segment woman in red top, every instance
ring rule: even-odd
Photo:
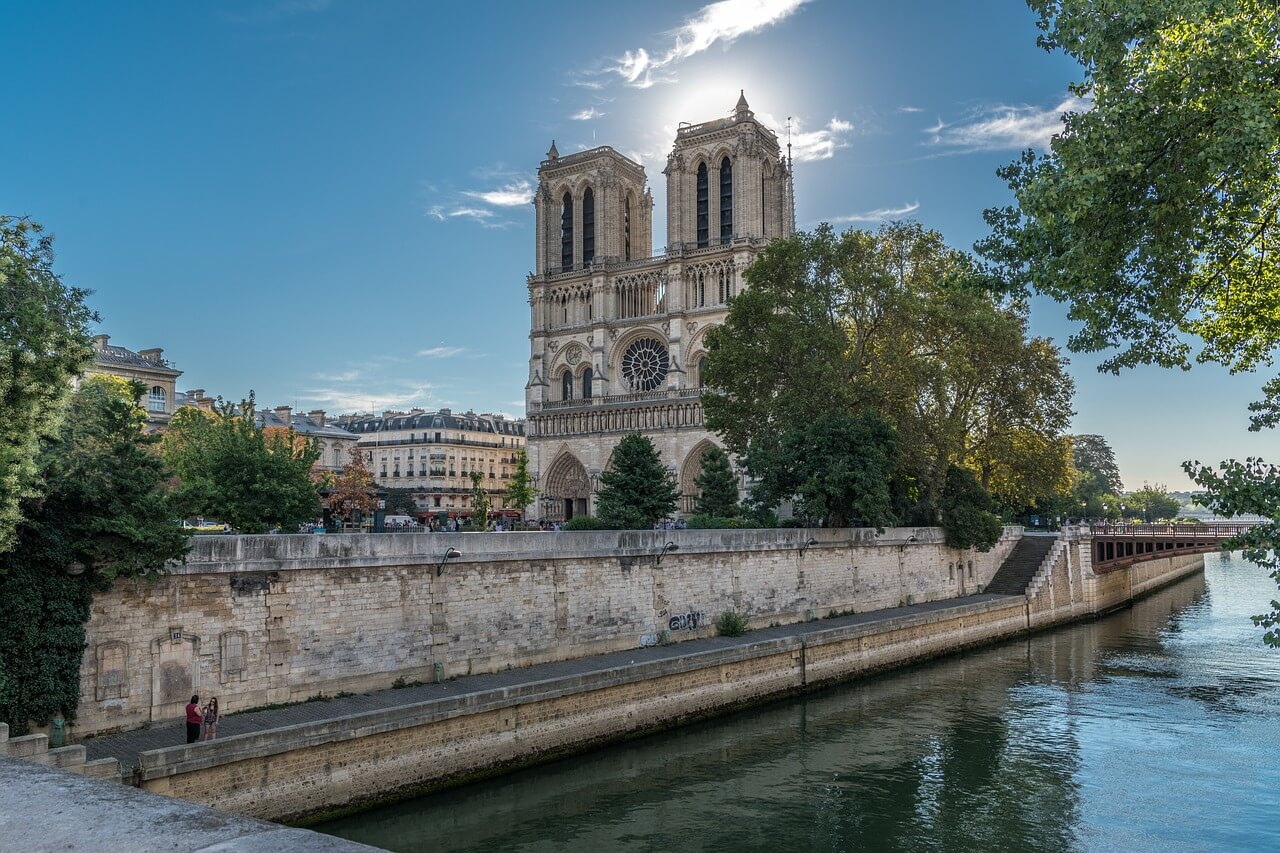
[[[187,743],[190,744],[199,740],[202,717],[199,705],[199,695],[193,695],[190,702],[186,706],[186,727]]]

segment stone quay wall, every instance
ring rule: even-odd
[[[947,548],[938,529],[718,530],[530,533],[237,536],[197,537],[186,562],[154,582],[123,581],[94,598],[81,674],[81,693],[75,737],[138,727],[151,721],[180,718],[189,695],[218,696],[225,712],[347,691],[362,692],[390,687],[398,678],[410,682],[490,672],[715,634],[714,621],[725,610],[743,613],[753,628],[965,596],[981,591],[1022,533],[1010,526],[992,552],[982,553]],[[460,551],[436,574],[448,549]]]
[[[1025,596],[979,597],[920,612],[827,628],[810,626],[753,641],[750,635],[723,647],[434,700],[208,742],[143,752],[136,778],[144,789],[252,816],[276,820],[299,820],[404,796],[477,773],[530,762],[829,683],[1026,634],[1032,630],[1115,609],[1137,597],[1203,568],[1203,555],[1165,557],[1096,576],[1081,558],[1089,554],[1089,540],[1078,536],[1064,539],[1041,567],[1039,588]]]

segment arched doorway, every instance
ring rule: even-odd
[[[695,512],[695,504],[699,494],[696,479],[701,472],[701,462],[703,453],[714,444],[709,440],[704,440],[694,447],[685,459],[680,472],[679,483],[681,494],[681,511],[686,514],[691,514]]]
[[[589,514],[590,479],[585,468],[579,460],[570,453],[566,452],[558,458],[548,471],[545,495],[549,499],[546,519],[553,521],[566,521],[576,516]]]

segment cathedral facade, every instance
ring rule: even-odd
[[[664,254],[653,254],[652,200],[643,167],[607,145],[560,157],[554,144],[537,172],[535,271],[527,278],[531,316],[529,380],[526,389],[526,436],[531,470],[537,479],[541,519],[560,520],[594,512],[600,474],[607,469],[614,446],[628,432],[648,435],[682,488],[682,513],[691,513],[702,452],[716,439],[704,427],[700,396],[707,332],[725,320],[728,300],[744,286],[742,274],[769,241],[794,231],[793,185],[789,158],[784,158],[776,135],[755,118],[743,95],[727,118],[680,126],[664,172],[667,182],[667,240]]]

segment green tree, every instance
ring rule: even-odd
[[[753,464],[782,458],[782,436],[800,433],[825,414],[839,412],[855,417],[865,408],[886,419],[899,435],[899,490],[896,502],[915,523],[935,523],[948,469],[954,464],[974,469],[985,489],[1004,491],[1007,503],[1027,504],[1066,492],[1070,481],[1063,435],[1070,418],[1074,387],[1059,353],[1050,341],[1028,337],[1026,311],[1016,304],[999,302],[983,287],[971,258],[946,246],[940,234],[913,223],[889,223],[874,233],[852,230],[837,236],[829,226],[772,242],[745,274],[750,286],[734,299],[725,323],[710,333],[704,404],[707,423],[746,464],[753,477],[761,476]]]
[[[6,629],[0,632],[0,717],[16,735],[27,732],[29,720],[46,721],[58,713],[74,719],[79,699],[80,667],[85,644],[84,633],[94,590],[108,588],[115,579],[150,576],[162,572],[166,561],[182,559],[188,547],[186,533],[173,520],[166,493],[170,475],[154,448],[157,438],[144,432],[145,414],[136,403],[144,387],[115,377],[89,376],[74,394],[58,435],[44,441],[38,460],[40,494],[23,501],[24,520],[17,529],[18,547],[0,563],[0,600],[5,601]]]
[[[601,476],[602,485],[597,500],[597,516],[607,527],[621,529],[647,529],[659,520],[670,516],[675,510],[681,493],[673,477],[662,464],[656,448],[648,437],[632,432],[623,437],[613,451],[609,468]]]
[[[1085,104],[1069,113],[1049,152],[1030,152],[1000,172],[1015,194],[1016,205],[985,212],[993,234],[978,246],[1006,286],[1024,292],[1032,288],[1070,304],[1070,316],[1082,325],[1068,343],[1074,351],[1090,352],[1121,348],[1099,366],[1110,372],[1145,363],[1188,369],[1194,360],[1220,362],[1235,372],[1270,363],[1280,338],[1280,102],[1280,7],[1271,0],[1113,0],[1028,0],[1039,16],[1040,46],[1075,58],[1083,68],[1082,80],[1070,88]],[[1266,386],[1266,400],[1254,406],[1254,426],[1274,425],[1280,415],[1280,378]],[[1192,356],[1195,337],[1205,345]]]
[[[523,516],[527,508],[536,501],[537,496],[532,477],[529,472],[528,453],[522,448],[515,453],[515,468],[511,479],[505,491],[506,508],[519,510]]]
[[[487,530],[489,521],[490,505],[489,495],[485,488],[483,474],[479,471],[474,471],[469,475],[472,482],[472,524],[481,531]]]
[[[823,520],[825,525],[841,527],[856,524],[881,528],[894,522],[892,483],[898,461],[899,441],[892,427],[875,413],[864,411],[857,416],[835,413],[820,416],[808,424],[783,435],[780,448],[749,452],[748,465],[759,477],[752,494],[753,504],[775,506],[782,500],[796,496],[801,511],[806,517]]]
[[[1152,522],[1173,519],[1178,515],[1182,505],[1180,500],[1171,496],[1166,486],[1159,484],[1152,485],[1144,483],[1143,488],[1123,496],[1124,505],[1128,516]]]
[[[946,544],[951,547],[964,549],[973,548],[984,552],[990,550],[998,540],[1002,532],[1001,520],[994,512],[993,502],[971,471],[953,465],[947,473],[941,508],[941,525],[944,531]]]
[[[386,515],[400,515],[415,516],[418,510],[414,497],[414,490],[410,488],[384,487],[385,503],[384,507]]]
[[[291,430],[266,431],[256,423],[252,395],[237,408],[225,403],[212,413],[190,407],[179,409],[169,421],[163,444],[164,457],[178,475],[180,484],[175,503],[185,515],[200,515],[218,519],[245,533],[261,533],[277,527],[288,531],[319,516],[319,484],[312,479],[312,467],[321,453],[312,440],[302,440]]]
[[[1118,495],[1123,487],[1117,462],[1113,451],[1106,439],[1102,436],[1094,434],[1071,435],[1072,462],[1076,470],[1090,479],[1092,487],[1097,494],[1109,493]]]
[[[38,225],[19,218],[0,216],[0,402],[0,555],[14,546],[15,529],[21,518],[20,501],[35,494],[40,484],[37,461],[41,441],[57,434],[71,390],[71,381],[92,359],[87,325],[97,317],[85,306],[86,291],[66,286],[53,270],[52,240]]]
[[[695,501],[695,509],[698,514],[711,517],[730,518],[736,517],[740,510],[737,480],[732,470],[729,457],[721,447],[712,445],[703,452],[700,461],[700,471],[694,481],[699,494]]]

